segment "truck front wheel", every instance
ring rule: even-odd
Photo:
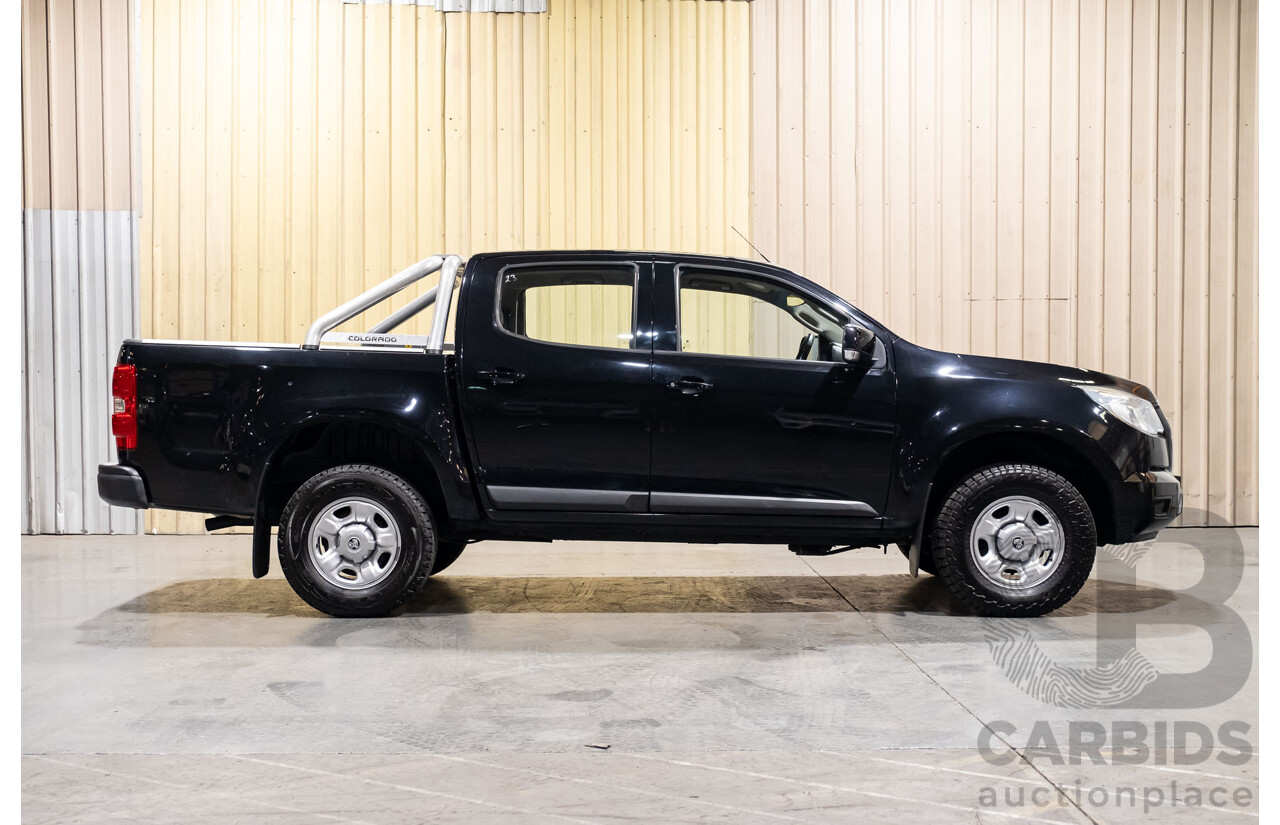
[[[382,617],[406,602],[426,581],[433,565],[438,545],[434,524],[427,503],[411,485],[391,472],[374,466],[353,464],[334,467],[313,476],[294,493],[282,513],[278,539],[281,568],[296,593],[316,610],[338,617]]]
[[[1062,476],[1038,465],[1008,464],[983,468],[961,481],[939,508],[931,538],[933,558],[941,578],[959,600],[981,615],[1011,617],[1041,616],[1062,606],[1075,596],[1091,573],[1096,553],[1096,528],[1090,508],[1081,493]]]

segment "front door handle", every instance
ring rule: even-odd
[[[714,385],[699,378],[693,377],[684,377],[666,385],[668,389],[680,391],[684,396],[697,396],[712,389]]]
[[[524,374],[507,368],[498,368],[498,369],[478,371],[477,375],[479,378],[495,385],[511,385],[516,383],[524,378]]]

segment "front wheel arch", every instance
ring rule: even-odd
[[[945,499],[960,481],[978,470],[988,466],[1003,464],[1028,464],[1043,467],[1061,476],[1078,489],[1092,511],[1099,546],[1114,542],[1114,504],[1109,484],[1092,461],[1077,448],[1058,439],[1038,433],[1001,433],[975,437],[956,446],[945,453],[932,478],[932,488],[919,513],[925,524],[923,553],[929,550],[929,534],[938,511]]]

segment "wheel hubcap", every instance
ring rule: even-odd
[[[992,502],[980,513],[971,531],[970,552],[976,567],[987,580],[1003,588],[1019,590],[1029,588],[1050,577],[1061,563],[1065,546],[1065,534],[1059,520],[1052,510],[1036,499],[1024,496],[1008,496]]]
[[[360,497],[350,497],[330,504],[311,525],[308,537],[308,547],[315,568],[326,581],[343,589],[358,590],[370,587],[385,579],[394,568],[401,546],[398,527],[386,509],[376,502]]]

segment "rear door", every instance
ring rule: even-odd
[[[654,353],[656,421],[653,443],[651,506],[652,512],[751,516],[875,518],[881,514],[887,495],[895,431],[895,383],[883,342],[877,342],[876,358],[870,366],[847,367],[840,353],[842,327],[852,319],[841,307],[767,273],[716,266],[658,264],[655,294],[655,329],[665,330]]]
[[[652,406],[652,346],[648,334],[652,264],[605,259],[537,262],[506,266],[476,282],[468,296],[459,374],[463,403],[480,482],[495,511],[555,511],[644,512],[647,508]]]

